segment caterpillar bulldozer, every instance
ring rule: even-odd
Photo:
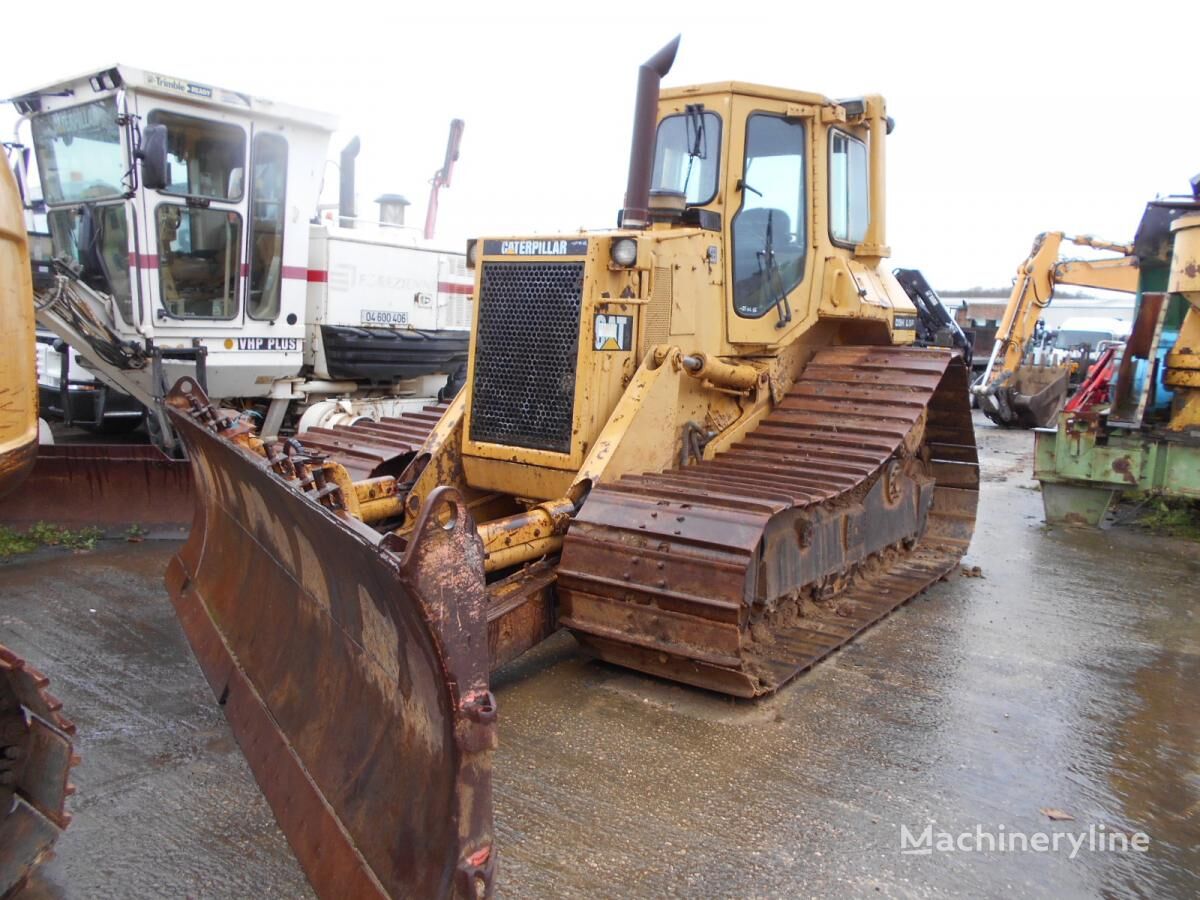
[[[880,95],[835,101],[818,94],[730,81],[660,90],[677,50],[678,37],[640,67],[625,203],[614,231],[484,237],[468,244],[476,297],[466,385],[452,400],[403,416],[264,439],[246,417],[212,403],[193,378],[177,380],[166,402],[195,472],[198,507],[190,538],[168,567],[167,584],[192,647],[284,832],[319,896],[475,896],[491,894],[497,869],[491,806],[491,756],[498,734],[488,674],[563,627],[600,660],[739,698],[770,694],[956,567],[973,533],[979,478],[965,364],[953,349],[913,347],[917,310],[883,262],[890,254],[885,238],[885,144],[892,125]]]
[[[48,680],[10,649],[0,644],[0,897],[8,897],[21,886],[34,866],[48,855],[59,834],[71,820],[64,806],[73,789],[68,780],[70,769],[77,761],[72,748],[73,724],[61,714],[62,704],[47,691]],[[7,342],[0,356],[0,506],[20,487],[33,469],[38,449],[38,414],[31,273],[21,205],[13,174],[0,166],[0,330]]]
[[[1099,240],[1090,236],[1071,236],[1058,231],[1038,234],[1028,257],[1020,265],[986,368],[971,389],[985,415],[997,425],[1033,428],[1053,424],[1069,394],[1074,366],[1068,351],[1067,359],[1035,359],[1032,346],[1043,311],[1050,305],[1057,285],[1073,285],[1131,293],[1136,292],[1138,283],[1138,260],[1131,245]],[[1097,259],[1060,259],[1063,243],[1110,252],[1118,255]],[[1086,360],[1079,374],[1081,381],[1087,370]]]

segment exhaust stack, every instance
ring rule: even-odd
[[[639,67],[635,114],[627,186],[621,218],[621,227],[644,228],[650,223],[649,200],[657,117],[657,110],[661,80],[672,67],[681,36],[677,36]]]
[[[359,137],[355,136],[341,152],[340,158],[339,203],[339,227],[354,228],[355,208],[355,161],[361,146]]]

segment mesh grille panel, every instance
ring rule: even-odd
[[[670,331],[673,296],[673,273],[671,267],[655,267],[651,300],[646,310],[645,338],[643,352],[652,346],[667,342]]]
[[[471,414],[470,437],[475,441],[568,453],[571,447],[575,382],[584,262],[550,263],[519,262],[485,263],[482,269]]]

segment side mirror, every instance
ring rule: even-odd
[[[167,126],[159,124],[148,124],[142,129],[141,144],[136,154],[141,161],[141,179],[144,188],[158,190],[165,189],[170,183],[167,153]]]

